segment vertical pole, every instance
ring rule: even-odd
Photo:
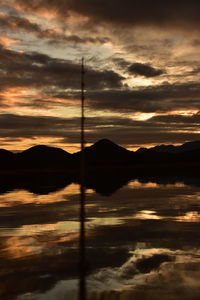
[[[81,75],[81,154],[80,175],[80,228],[80,238],[79,242],[80,258],[80,267],[79,288],[79,300],[86,300],[86,267],[85,246],[85,163],[84,150],[85,146],[84,127],[85,123],[84,110],[84,102],[85,98],[84,91],[85,86],[84,81],[84,72],[85,74],[84,65],[84,58],[82,58]]]

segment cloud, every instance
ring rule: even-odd
[[[166,83],[160,85],[145,87],[138,87],[133,89],[124,87],[123,82],[124,78],[116,72],[108,69],[103,70],[93,69],[89,66],[86,70],[85,78],[87,91],[86,94],[86,105],[93,110],[103,110],[128,113],[135,112],[165,112],[177,110],[200,110],[200,85],[198,82],[176,83],[172,84]],[[0,101],[2,105],[7,105],[4,100],[3,91],[10,88],[18,87],[30,89],[34,88],[38,90],[37,98],[32,100],[35,102],[31,104],[31,95],[29,95],[28,102],[26,100],[23,105],[31,106],[32,105],[36,107],[41,105],[40,97],[45,99],[47,106],[56,104],[53,99],[63,101],[70,98],[72,102],[80,98],[80,64],[67,60],[57,58],[53,58],[47,55],[36,52],[17,52],[0,46],[0,53],[1,57],[0,68],[0,91],[2,91]]]
[[[126,69],[130,64],[131,63],[125,60],[126,59],[119,57],[115,57],[117,58],[113,58],[112,61],[116,66],[121,68],[122,69]]]
[[[0,32],[0,45],[5,46],[3,47],[8,47],[12,44],[16,42],[20,42],[18,41],[20,40],[12,38],[7,35],[4,33]]]
[[[47,55],[34,52],[18,52],[7,49],[0,45],[0,54],[1,58],[0,67],[0,91],[10,87],[27,87],[44,88],[51,87],[55,92],[55,88],[57,88],[57,94],[60,89],[80,89],[80,75],[81,67],[79,63],[74,63],[68,60],[53,58]],[[86,83],[91,89],[118,88],[122,86],[123,77],[117,73],[111,70],[99,70],[88,67],[86,70]]]
[[[187,124],[179,122],[179,116],[173,116],[178,121],[171,123],[167,116],[160,116],[154,117],[146,121],[137,121],[124,117],[107,117],[86,117],[86,141],[89,143],[93,143],[98,140],[106,137],[119,144],[125,145],[138,145],[138,146],[151,143],[180,143],[186,140],[195,140],[199,139],[198,129],[199,127],[199,122],[192,116],[187,118],[192,122]],[[34,145],[36,137],[52,137],[60,139],[59,143],[65,144],[72,143],[79,143],[80,135],[79,129],[80,123],[80,118],[66,118],[42,116],[24,116],[12,114],[0,114],[0,138],[8,139],[9,138],[26,138],[33,139]],[[160,117],[162,121],[159,120]]]
[[[127,69],[130,74],[133,74],[137,76],[143,76],[148,78],[153,77],[155,77],[163,74],[164,72],[163,70],[159,69],[157,69],[148,64],[138,63],[133,63]]]
[[[143,87],[139,87],[136,89],[122,89],[118,90],[116,89],[101,91],[88,91],[87,96],[90,107],[94,109],[106,110],[111,111],[124,112],[167,112],[177,110],[183,110],[200,109],[200,86],[198,82],[189,82],[181,84],[177,83],[171,84],[167,83],[155,86]]]
[[[0,14],[0,24],[1,28],[3,28],[7,30],[10,30],[16,33],[21,32],[26,32],[34,34],[39,38],[42,39],[47,39],[50,44],[62,43],[67,43],[92,44],[103,44],[109,41],[109,39],[105,37],[96,37],[88,36],[82,37],[78,35],[74,34],[69,34],[67,35],[55,28],[47,29],[42,29],[42,27],[38,24],[34,22],[32,22],[28,19],[24,17],[11,15]]]
[[[191,0],[189,3],[187,0],[177,1],[170,0],[163,4],[161,1],[157,0],[147,1],[149,0],[127,0],[124,4],[119,0],[114,0],[108,1],[104,0],[100,1],[96,0],[71,0],[67,1],[63,0],[43,1],[39,0],[28,1],[24,0],[15,0],[16,5],[25,10],[38,12],[45,11],[52,11],[62,17],[68,17],[72,11],[73,12],[87,17],[94,22],[94,21],[128,25],[150,25],[166,27],[174,27],[197,28],[200,22],[198,12],[200,9],[200,3],[195,0]]]
[[[13,30],[21,30],[33,32],[41,32],[41,29],[39,25],[35,23],[31,22],[26,18],[24,18],[17,16],[9,16],[1,14],[0,17],[0,26],[3,28],[5,28]]]
[[[190,116],[180,115],[161,115],[155,116],[150,119],[152,122],[159,123],[163,123],[167,124],[171,123],[172,124],[176,124],[180,126],[180,124],[184,124],[184,126],[186,126],[191,125],[191,126],[195,125],[199,125],[200,123],[200,114],[199,112]]]
[[[89,104],[92,108],[111,111],[126,112],[164,112],[176,110],[199,109],[200,107],[200,99],[199,97],[200,87],[199,83],[195,82],[188,82],[190,83],[176,84],[178,83],[171,84],[167,83],[155,86],[143,87],[139,87],[136,89],[128,89],[101,91],[92,91],[87,93]]]

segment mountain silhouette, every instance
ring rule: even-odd
[[[200,164],[200,141],[188,142],[180,146],[166,145],[162,145],[150,148],[151,149],[140,148],[137,152],[130,151],[122,147],[107,139],[103,139],[98,141],[94,144],[84,149],[85,162],[87,169],[106,168],[130,168],[134,169],[134,172],[146,172],[147,167],[150,171],[154,171],[154,169],[165,168],[165,170],[170,167],[176,168],[190,167],[196,170],[196,165]],[[3,172],[8,169],[19,170],[32,170],[49,169],[56,170],[60,169],[67,171],[74,170],[79,173],[81,152],[71,154],[59,148],[42,145],[38,145],[16,154],[4,149],[0,149],[0,169]]]
[[[110,140],[108,139],[102,139],[98,141],[91,146],[86,148],[85,150],[88,151],[93,152],[91,151],[95,152],[95,151],[100,153],[101,151],[101,155],[108,155],[116,153],[118,154],[121,153],[126,154],[131,152],[123,147],[116,144]]]
[[[105,166],[116,165],[120,165],[125,164],[133,160],[134,152],[128,150],[122,147],[107,139],[101,139],[94,144],[84,149],[85,159],[87,165],[98,165]],[[81,152],[79,152],[74,154],[74,159],[78,161],[80,161]]]
[[[44,145],[38,145],[30,148],[20,153],[16,153],[16,162],[18,166],[22,166],[25,168],[29,167],[33,168],[56,167],[66,167],[69,165],[69,161],[71,156],[71,154],[59,148],[46,146]]]
[[[0,157],[6,159],[14,156],[14,153],[8,150],[2,149],[0,149]]]
[[[10,151],[4,149],[0,149],[0,168],[4,168],[3,169],[7,168],[9,169],[13,167],[13,162],[14,164],[15,157],[14,153],[13,153]]]
[[[124,185],[133,178],[140,178],[142,182],[148,181],[166,183],[173,176],[172,182],[177,182],[181,177],[181,181],[190,183],[192,177],[192,184],[199,186],[199,175],[198,171],[200,164],[200,141],[186,143],[180,146],[171,146],[178,151],[155,151],[151,149],[143,151],[130,151],[118,145],[107,139],[103,139],[84,149],[86,167],[85,178],[85,184],[86,188],[90,188],[103,195],[110,195],[116,190]],[[4,193],[16,189],[24,189],[37,194],[47,194],[62,188],[71,183],[80,183],[80,162],[81,152],[71,154],[59,148],[51,147],[43,145],[37,145],[19,153],[14,153],[0,148],[0,178],[1,184],[0,189],[0,193]]]
[[[196,150],[200,149],[200,141],[195,141],[191,142],[188,142],[183,144],[179,146],[169,145],[160,145],[153,147],[146,149],[148,148],[141,148],[137,150],[137,153],[142,153],[150,151],[161,152],[175,153],[179,153]]]

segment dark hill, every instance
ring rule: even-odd
[[[43,156],[44,154],[48,156],[53,158],[54,155],[58,155],[63,157],[67,157],[71,156],[71,154],[60,148],[52,147],[44,145],[38,145],[30,148],[19,153],[21,155],[19,156],[28,157],[38,157],[36,158]]]
[[[53,168],[68,167],[71,155],[71,154],[59,148],[51,147],[43,145],[39,145],[30,148],[20,153],[16,154],[17,165],[20,167],[27,168],[45,168],[43,167]]]
[[[8,168],[8,169],[12,168],[14,163],[15,157],[14,153],[13,153],[10,151],[4,149],[0,149],[0,164],[1,168],[5,169]]]
[[[160,145],[153,147],[146,149],[148,148],[141,148],[137,150],[137,153],[145,153],[151,151],[155,152],[172,153],[179,153],[196,150],[200,150],[200,141],[195,141],[191,142],[188,142],[183,144],[179,146],[169,145]]]
[[[194,162],[199,163],[200,161],[200,149],[193,149],[195,150],[191,150],[179,152],[176,154],[177,158],[177,161],[179,161],[187,163]]]
[[[178,170],[189,167],[193,171],[197,172],[197,167],[200,166],[200,141],[197,141],[186,143],[180,146],[167,146],[163,145],[147,149],[140,149],[139,151],[135,152],[130,151],[118,145],[107,139],[101,139],[91,146],[85,148],[84,152],[86,165],[90,170],[98,170],[108,168],[112,169],[119,168],[125,168],[128,173],[128,168],[137,173],[153,172],[157,172],[162,169],[165,171],[168,169]],[[14,154],[11,152],[0,148],[0,169],[4,171],[12,169],[19,171],[24,169],[29,170],[51,169],[52,170],[62,169],[66,171],[78,172],[80,164],[81,152],[71,154],[59,148],[51,147],[43,145],[37,145],[20,153]]]
[[[195,141],[191,142],[188,142],[183,144],[183,145],[175,147],[176,149],[177,147],[177,152],[184,152],[189,151],[200,150],[200,141]]]
[[[122,147],[107,139],[103,139],[96,142],[96,143],[91,146],[86,148],[85,151],[85,152],[90,154],[91,155],[98,155],[100,159],[101,158],[110,158],[114,155],[115,156],[130,155],[132,152]]]
[[[0,149],[0,157],[1,159],[5,159],[10,158],[14,156],[14,153],[8,150],[2,149]]]
[[[97,166],[95,165],[106,166],[112,166],[110,165],[118,166],[123,165],[129,163],[133,160],[134,154],[134,152],[128,150],[118,145],[107,139],[103,139],[98,141],[94,144],[92,146],[86,147],[84,151],[86,164],[90,166],[92,165]],[[80,160],[81,152],[80,152],[73,154],[74,160],[76,163],[80,163]]]

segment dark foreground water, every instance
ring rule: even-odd
[[[87,218],[86,222],[88,275],[87,280],[88,300],[125,300],[140,299],[149,300],[166,299],[195,300],[200,299],[200,189],[197,184],[188,185],[178,182],[171,184],[161,184],[149,182],[142,183],[135,179],[111,195],[105,196],[96,193],[92,190],[87,190]],[[79,185],[71,184],[60,190],[46,194],[36,194],[23,190],[15,190],[0,194],[0,300],[77,300],[78,279],[79,197]]]

